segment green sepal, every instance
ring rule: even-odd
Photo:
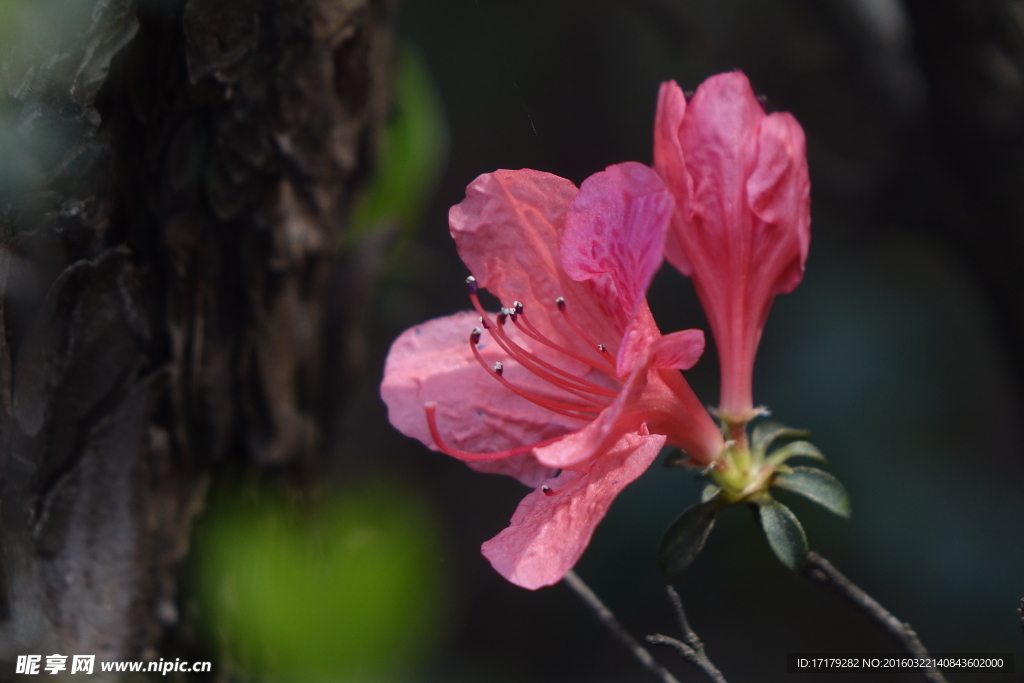
[[[685,510],[668,526],[660,542],[657,554],[657,562],[660,570],[668,579],[676,579],[695,560],[704,546],[719,512],[723,506],[723,501],[716,495],[711,499],[691,506]]]
[[[805,441],[795,441],[775,451],[764,461],[769,465],[776,467],[782,464],[787,460],[794,457],[807,457],[819,460],[823,462],[827,462],[821,452],[812,443]]]
[[[788,440],[805,440],[810,438],[810,431],[790,428],[777,422],[768,421],[757,424],[753,429],[751,435],[751,447],[764,453],[776,440],[784,438]]]
[[[851,513],[851,503],[847,491],[840,481],[829,473],[819,469],[810,467],[791,467],[785,472],[778,474],[772,485],[799,494],[824,507],[834,513],[845,518],[849,517]]]
[[[755,500],[759,519],[769,544],[776,557],[785,565],[794,571],[800,570],[804,565],[809,548],[805,533],[799,521],[793,512],[767,494],[763,494]]]
[[[706,503],[711,500],[721,492],[721,488],[713,484],[708,484],[702,492],[701,499],[701,503]]]
[[[689,458],[689,454],[678,448],[672,448],[670,452],[663,462],[663,466],[668,467],[684,467],[688,465]]]

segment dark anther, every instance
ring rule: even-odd
[[[546,496],[554,496],[560,493],[564,490],[565,486],[563,486],[556,490],[552,490],[548,485],[543,485],[541,488],[542,493]]]
[[[500,376],[503,374],[503,367],[502,363],[496,361],[493,368],[495,373]]]
[[[481,338],[482,332],[481,328],[474,328],[471,333],[471,341],[474,345],[478,344]]]
[[[484,317],[479,317],[479,321],[484,329],[490,329],[490,326],[487,321]]]
[[[466,278],[467,289],[470,295],[476,294],[478,290],[478,285],[475,277],[471,275]]]
[[[507,310],[509,309],[502,308],[500,312],[497,317],[497,322],[500,327],[504,324],[507,317]]]
[[[522,303],[518,301],[513,302],[513,307],[515,310],[516,314],[521,314],[523,313],[524,307]]]
[[[600,352],[604,353],[606,352],[606,348],[605,345],[599,343],[597,347]]]
[[[555,302],[557,306],[560,310],[564,310],[566,303],[564,297],[558,297],[555,301]]]

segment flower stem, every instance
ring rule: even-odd
[[[855,606],[898,640],[907,652],[919,658],[930,658],[929,654],[910,624],[901,621],[887,610],[878,602],[836,569],[830,562],[813,551],[808,553],[806,563],[801,574],[812,582],[830,589],[842,598]],[[938,669],[934,668],[919,669],[925,679],[931,683],[946,683],[946,679]]]
[[[667,592],[676,612],[685,642],[659,634],[647,636],[646,640],[652,644],[669,646],[676,650],[684,659],[698,668],[711,680],[715,683],[727,683],[726,679],[706,655],[703,643],[689,625],[680,597],[672,586],[667,586]]]
[[[619,622],[614,615],[574,571],[570,570],[565,576],[563,580],[587,605],[598,618],[613,635],[617,639],[630,650],[642,666],[656,676],[663,683],[679,683],[677,679],[666,669],[657,662],[646,648],[631,635]]]

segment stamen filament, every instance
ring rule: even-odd
[[[583,356],[561,346],[546,337],[530,323],[524,311],[518,311],[517,320],[513,320],[517,327],[528,336],[537,341],[553,349],[570,356],[594,369],[614,377],[614,373],[608,373],[607,370],[597,366],[592,360],[588,359]]]
[[[526,317],[523,305],[517,301],[511,310],[513,323],[521,330],[535,340],[578,360],[594,369],[615,377],[616,375],[596,366],[592,361],[548,339],[530,323]],[[574,331],[582,337],[587,344],[598,350],[601,359],[614,370],[616,365],[607,357],[607,353],[603,344],[596,344],[578,328],[569,316],[566,310],[564,297],[559,297],[555,303]],[[490,330],[491,326],[491,320],[480,302],[477,294],[479,287],[475,278],[471,275],[466,280],[469,297],[474,308],[481,318],[481,323],[484,328]],[[523,321],[525,327],[519,326],[519,318]]]
[[[611,360],[604,351],[603,345],[595,343],[574,321],[568,312],[566,302],[564,297],[559,297],[556,301],[556,305],[566,321],[574,331],[592,347],[597,350],[603,360],[614,368],[615,364]]]
[[[489,329],[491,321],[488,315],[482,306],[476,293],[475,280],[473,285],[470,289],[469,297],[475,309],[481,317],[484,328]]]
[[[490,368],[477,349],[476,344],[471,344],[472,352],[481,366],[507,388],[528,401],[552,411],[567,416],[587,420],[593,420],[603,409],[590,406],[582,406],[571,404],[567,404],[548,399],[518,387],[510,382],[498,372]],[[590,415],[583,415],[568,411],[576,411]]]
[[[584,405],[559,401],[516,386],[503,377],[503,364],[497,361],[491,369],[476,349],[483,331],[475,327],[470,336],[471,349],[478,363],[509,390],[532,403],[562,415],[588,421],[592,420],[610,405],[602,399],[615,399],[617,392],[587,380],[542,359],[512,340],[504,330],[504,322],[510,317],[514,325],[527,336],[583,363],[587,366],[615,378],[614,373],[598,367],[594,362],[548,339],[526,319],[523,303],[516,301],[511,308],[502,308],[495,325],[480,303],[478,295],[479,286],[474,276],[466,278],[468,294],[474,308],[480,317],[480,325],[508,355],[520,363],[523,368],[545,381],[583,401]],[[614,363],[609,360],[603,345],[596,345],[578,328],[565,311],[565,300],[560,296],[555,302],[572,329],[590,346],[596,348],[604,364],[614,370]]]
[[[557,489],[553,490],[546,484],[541,487],[541,491],[547,496],[555,496],[561,493],[570,487],[580,482],[584,478],[589,476],[589,473],[578,473],[576,477],[561,486]]]
[[[503,328],[503,317],[499,315],[496,335],[500,337],[499,343],[503,349],[530,370],[542,378],[567,390],[587,400],[594,400],[590,397],[582,395],[578,392],[585,392],[615,399],[617,393],[574,375],[543,360],[520,346],[508,337]],[[542,367],[531,367],[534,363]],[[551,370],[545,373],[544,369]],[[558,376],[551,374],[555,372]]]
[[[442,452],[450,456],[469,461],[488,461],[506,458],[531,452],[535,449],[557,442],[567,436],[564,435],[540,441],[533,444],[512,449],[489,453],[475,453],[455,449],[445,444],[441,436],[436,423],[436,412],[437,404],[433,402],[425,402],[424,407],[429,429],[435,445]]]

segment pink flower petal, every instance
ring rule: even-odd
[[[674,80],[660,84],[654,134],[654,166],[675,197],[677,209],[672,218],[672,228],[666,235],[665,258],[684,275],[691,276],[692,267],[679,240],[679,232],[682,228],[682,211],[687,207],[692,193],[691,179],[686,171],[685,159],[679,137],[679,131],[686,112],[686,102],[683,92]]]
[[[624,335],[616,361],[616,372],[619,377],[628,376],[647,352],[649,346],[660,337],[660,332],[653,318],[646,300],[642,300],[635,313]]]
[[[723,436],[718,426],[711,418],[703,404],[680,373],[673,369],[656,369],[657,379],[648,380],[648,391],[651,395],[650,404],[670,406],[668,415],[661,415],[649,409],[650,428],[656,433],[666,433],[669,445],[679,447],[689,455],[689,462],[696,467],[706,467],[719,456],[723,445]],[[650,390],[655,387],[661,390],[656,393]]]
[[[529,320],[546,336],[569,349],[586,352],[585,344],[562,319],[555,304],[557,298],[564,297],[575,322],[590,334],[595,343],[605,344],[611,353],[617,353],[622,331],[595,296],[591,284],[573,281],[562,268],[559,244],[565,225],[565,213],[577,192],[571,181],[546,173],[526,169],[518,171],[501,170],[479,176],[467,188],[465,200],[450,210],[449,223],[459,254],[481,286],[499,298],[504,306],[511,306],[515,300],[523,303]]]
[[[602,520],[614,499],[623,488],[641,475],[656,458],[666,439],[664,435],[649,435],[644,428],[638,433],[626,434],[585,473],[563,472],[562,476],[545,482],[556,494],[547,496],[540,488],[526,496],[519,505],[508,528],[482,545],[482,552],[496,570],[512,583],[531,590],[558,582],[582,555],[598,523]],[[566,485],[565,479],[571,476],[577,479]]]
[[[747,182],[746,190],[751,209],[764,224],[763,231],[767,234],[754,236],[754,243],[759,248],[756,257],[767,277],[775,276],[775,281],[766,283],[773,294],[791,292],[802,279],[810,241],[810,184],[807,164],[804,132],[798,122],[789,113],[776,113],[765,118],[760,127],[757,165]]]
[[[667,387],[656,377],[652,387],[650,374],[653,346],[647,346],[637,359],[632,371],[622,386],[616,399],[591,423],[555,443],[536,449],[534,453],[538,461],[544,465],[557,468],[573,468],[596,457],[603,457],[603,453],[619,440],[622,434],[634,431],[642,424],[650,420],[661,423],[662,416],[651,411],[651,406],[673,405],[673,399],[668,393]],[[701,405],[699,413],[713,428],[713,422]],[[679,380],[685,384],[680,374]]]
[[[652,350],[652,365],[657,368],[683,370],[690,369],[699,359],[705,349],[705,340],[703,331],[695,329],[689,329],[665,335],[654,342]]]
[[[701,221],[705,230],[715,230],[714,242],[706,235],[682,242],[694,271],[724,266],[725,250],[737,250],[748,241],[751,219],[746,198],[746,182],[756,163],[759,124],[765,115],[746,78],[740,71],[712,76],[700,86],[690,103],[680,133],[687,171],[693,182],[690,212],[697,215],[683,219]],[[701,248],[695,249],[686,241],[699,241]]]
[[[731,72],[705,80],[689,103],[681,104],[677,85],[664,83],[660,97],[655,138],[655,163],[678,202],[666,248],[666,257],[685,274],[692,277],[715,336],[722,368],[721,410],[723,415],[741,421],[753,416],[751,385],[754,357],[774,295],[792,290],[801,280],[809,242],[809,188],[803,134],[798,123],[788,113],[766,116],[742,72]]]
[[[644,297],[654,275],[662,263],[665,235],[674,207],[674,200],[655,171],[639,163],[628,162],[611,166],[585,180],[567,212],[565,229],[561,242],[561,261],[566,273],[576,281],[592,281],[598,298],[609,305],[609,315],[617,320],[621,330],[625,330]]]
[[[387,358],[380,395],[388,407],[390,421],[401,432],[436,450],[425,417],[424,402],[437,401],[438,426],[446,443],[461,450],[487,453],[523,446],[579,429],[584,421],[557,414],[526,401],[500,385],[472,356],[468,334],[478,323],[476,314],[468,311],[432,320],[405,331],[393,344]],[[475,469],[512,475],[530,486],[549,475],[552,469],[538,463],[531,454],[503,460],[467,463]],[[502,350],[484,335],[478,348],[487,362],[502,361],[505,376],[520,386],[532,389],[543,388],[543,382],[506,356]],[[519,337],[519,341],[528,348],[528,341]]]
[[[671,444],[683,447],[697,462],[707,463],[717,456],[722,443],[722,437],[717,427],[682,376],[672,369],[692,367],[703,350],[703,333],[698,330],[686,330],[662,337],[644,349],[614,402],[591,423],[555,443],[535,449],[534,454],[541,464],[555,468],[576,468],[602,454],[621,438],[621,434],[635,431],[640,424],[648,424],[654,431],[668,435]]]
[[[622,433],[635,430],[645,417],[641,411],[631,411],[630,416],[634,418],[633,423],[627,422],[620,419],[631,405],[637,401],[647,384],[647,368],[649,361],[646,355],[638,363],[611,405],[603,410],[597,418],[589,424],[555,443],[534,450],[534,455],[541,464],[557,468],[570,468],[589,461],[596,457],[604,457],[604,452],[620,439]]]

